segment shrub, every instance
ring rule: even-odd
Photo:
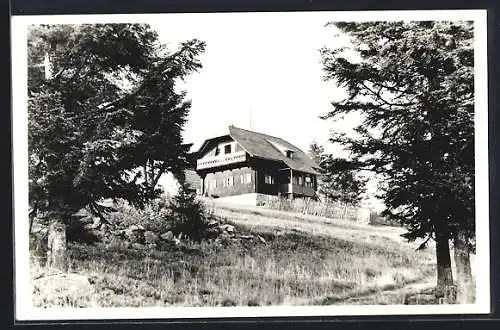
[[[373,212],[370,213],[369,223],[370,225],[381,226],[401,226],[401,224],[394,220],[389,219],[386,217],[380,215],[380,214]]]
[[[182,234],[196,241],[200,241],[208,236],[208,224],[206,212],[204,204],[201,201],[197,200],[195,192],[191,191],[186,183],[181,183],[180,189],[173,199],[170,205],[172,226],[171,229],[175,235]]]
[[[112,223],[120,227],[125,228],[129,227],[132,225],[141,225],[147,230],[160,233],[170,230],[171,224],[172,213],[169,207],[169,201],[167,197],[163,196],[153,200],[141,209],[132,206],[124,200],[117,200],[116,207],[117,211],[108,214],[106,218]]]

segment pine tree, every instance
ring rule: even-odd
[[[190,106],[183,93],[174,92],[176,81],[197,70],[201,65],[197,57],[204,49],[205,43],[195,40],[183,43],[178,51],[171,53],[158,43],[158,35],[145,24],[86,24],[82,25],[47,25],[31,26],[28,37],[28,84],[30,205],[35,211],[43,214],[54,224],[48,228],[64,228],[72,214],[85,206],[105,222],[104,213],[110,209],[99,204],[99,200],[124,198],[139,207],[155,196],[157,177],[166,170],[179,171],[185,163],[186,151],[181,144],[181,134]],[[137,170],[145,165],[147,169],[142,173]],[[56,241],[66,241],[56,235]],[[63,264],[53,266],[64,269]]]
[[[474,75],[473,22],[429,22],[400,22],[334,23],[336,28],[351,37],[352,48],[357,56],[347,56],[344,48],[325,48],[321,50],[325,77],[346,89],[348,95],[345,100],[333,102],[333,110],[324,116],[325,120],[355,112],[363,115],[364,120],[356,129],[356,137],[337,134],[332,137],[332,142],[341,143],[353,156],[350,162],[352,168],[372,171],[384,177],[384,200],[387,207],[386,215],[404,224],[409,229],[405,236],[409,241],[419,238],[436,240],[438,292],[443,292],[445,287],[453,284],[449,245],[449,240],[455,240],[455,247],[468,246],[473,250],[475,237],[474,200]]]

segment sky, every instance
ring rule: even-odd
[[[152,19],[147,22],[159,35],[160,41],[171,51],[175,51],[181,42],[195,38],[206,42],[206,50],[200,58],[203,67],[196,73],[190,75],[182,85],[192,103],[189,117],[184,132],[184,142],[193,144],[192,150],[196,151],[205,139],[227,134],[229,124],[282,138],[306,152],[313,140],[323,146],[327,152],[339,157],[348,156],[338,145],[334,145],[328,141],[332,130],[349,133],[354,125],[359,122],[359,118],[350,116],[338,121],[319,119],[332,109],[331,101],[345,98],[345,92],[330,81],[325,81],[319,49],[326,46],[330,48],[347,46],[350,40],[345,36],[341,36],[335,27],[324,25],[336,19],[329,12],[303,12],[299,13],[258,13],[180,14],[166,15],[159,19]],[[176,188],[172,185],[173,177],[162,178],[162,184],[174,193]],[[376,189],[376,182],[372,182],[369,189],[372,194]],[[370,198],[370,204],[380,208],[379,203]]]
[[[335,154],[341,155],[340,150],[328,143],[330,129],[344,129],[353,123],[326,121],[318,118],[332,109],[330,102],[343,96],[343,91],[330,82],[324,81],[319,49],[324,46],[333,47],[344,45],[346,38],[335,38],[336,28],[324,26],[331,19],[327,13],[263,13],[199,14],[176,14],[163,16],[162,20],[148,20],[151,27],[159,33],[161,42],[166,44],[172,52],[178,47],[179,42],[195,38],[206,42],[206,51],[200,58],[203,68],[188,77],[183,85],[193,105],[185,128],[184,137],[186,143],[192,143],[195,150],[205,139],[227,133],[229,124],[283,138],[306,152],[311,142],[316,141]]]

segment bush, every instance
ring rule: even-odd
[[[187,184],[182,183],[177,195],[175,195],[170,205],[172,226],[171,230],[176,235],[182,234],[196,241],[200,241],[208,236],[208,226],[207,215],[204,204],[200,201],[196,199],[196,193],[190,190]]]
[[[370,216],[369,223],[370,225],[379,226],[401,226],[401,224],[394,220],[392,220],[377,213],[371,211]]]
[[[171,198],[163,196],[153,200],[141,209],[135,207],[123,200],[117,200],[114,206],[116,211],[107,214],[106,219],[112,224],[117,227],[125,229],[133,225],[140,225],[147,231],[151,231],[159,235],[168,231],[172,231],[177,236],[182,233],[183,236],[196,241],[200,241],[209,236],[208,224],[210,216],[203,203],[196,199],[196,194],[190,190],[188,186],[181,184],[178,194]],[[82,228],[76,226],[74,235],[80,233]]]
[[[172,213],[169,208],[169,200],[163,196],[152,201],[141,209],[132,206],[124,200],[119,200],[116,204],[117,211],[109,214],[106,217],[108,221],[123,228],[127,228],[133,225],[141,225],[147,230],[159,233],[163,233],[171,229],[170,221],[172,217]]]

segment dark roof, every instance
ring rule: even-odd
[[[265,134],[238,128],[231,125],[229,128],[229,135],[221,136],[205,141],[200,149],[200,154],[207,145],[209,141],[226,137],[230,137],[236,141],[242,148],[252,156],[255,157],[273,160],[283,162],[291,169],[308,173],[319,174],[316,169],[320,167],[307,154],[297,147],[286,141],[280,138]],[[283,153],[287,150],[293,151],[293,158],[289,158]]]

